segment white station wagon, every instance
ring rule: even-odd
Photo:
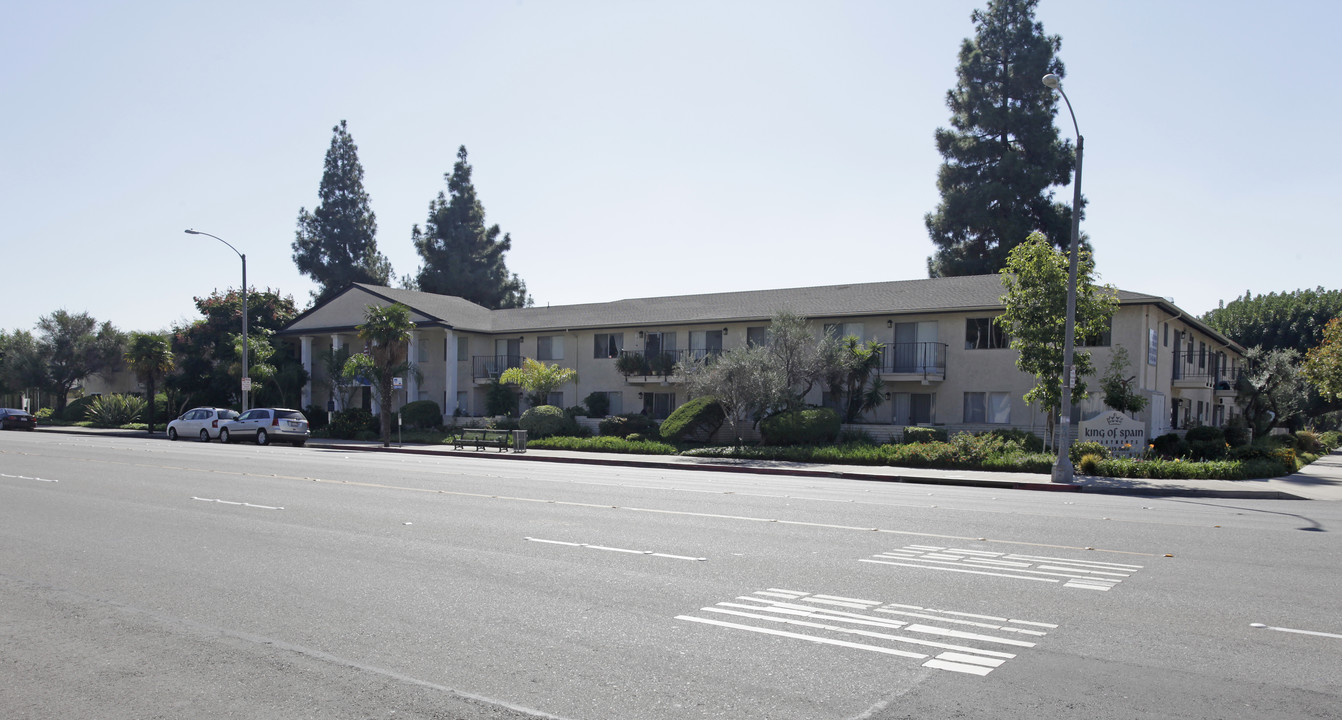
[[[190,438],[197,437],[203,442],[207,442],[220,436],[221,426],[230,420],[235,419],[239,416],[238,412],[225,408],[202,407],[190,410],[168,424],[167,432],[169,439],[174,441],[182,437]]]
[[[310,435],[308,421],[300,411],[286,408],[254,408],[244,412],[235,419],[223,424],[220,430],[220,440],[224,443],[246,440],[253,440],[259,445],[266,445],[272,442],[288,442],[297,447],[303,446]]]

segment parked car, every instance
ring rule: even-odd
[[[167,432],[169,439],[174,441],[182,437],[198,437],[201,441],[206,442],[219,437],[221,426],[226,422],[238,417],[239,413],[231,409],[223,408],[202,407],[191,409],[178,418],[169,422]]]
[[[0,408],[0,427],[6,430],[13,429],[17,429],[34,430],[36,423],[35,417],[31,414],[23,410],[10,408]]]
[[[284,408],[254,408],[244,412],[235,419],[222,423],[219,433],[220,440],[224,443],[245,440],[253,440],[260,445],[266,445],[272,442],[288,442],[297,447],[302,447],[310,435],[308,421],[301,411]]]

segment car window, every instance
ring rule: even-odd
[[[192,420],[198,420],[205,419],[208,415],[208,411],[200,410],[194,410],[191,414],[187,419]]]
[[[280,418],[306,419],[301,412],[290,410],[276,410],[276,416]]]
[[[221,419],[236,419],[240,416],[236,411],[228,410],[229,409],[218,410],[218,417]]]

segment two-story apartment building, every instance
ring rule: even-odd
[[[402,402],[431,398],[449,415],[479,416],[484,413],[486,388],[505,369],[528,357],[578,370],[579,381],[556,392],[550,404],[572,407],[595,391],[608,395],[611,414],[643,411],[661,419],[689,397],[673,369],[676,362],[766,340],[769,319],[782,310],[809,318],[817,338],[829,331],[884,343],[881,372],[887,401],[863,418],[868,426],[941,425],[952,431],[1012,427],[1042,432],[1045,417],[1021,399],[1034,380],[1015,368],[1015,352],[992,319],[1003,311],[1000,276],[977,276],[620,300],[606,303],[490,310],[456,297],[359,284],[301,315],[279,335],[298,341],[302,362],[313,379],[304,391],[303,405],[327,403],[319,352],[345,346],[363,349],[356,330],[368,305],[398,302],[410,307],[415,325],[409,353],[420,377],[407,377]],[[1104,371],[1115,346],[1126,347],[1136,388],[1152,402],[1143,416],[1151,436],[1197,424],[1224,424],[1236,414],[1234,380],[1242,365],[1242,348],[1161,297],[1122,291],[1110,332],[1088,341],[1098,370]],[[1081,405],[1081,420],[1104,408],[1096,393]],[[807,400],[820,405],[828,399],[818,387]]]

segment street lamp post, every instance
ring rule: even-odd
[[[249,374],[248,296],[246,274],[246,256],[235,248],[229,243],[216,235],[191,229],[185,229],[185,234],[200,235],[211,237],[223,243],[240,256],[242,267],[242,331],[243,335],[242,366],[242,375],[244,384],[248,382]],[[249,410],[249,390],[242,390],[242,411]]]
[[[1051,476],[1052,482],[1069,483],[1074,479],[1074,468],[1069,456],[1071,434],[1073,373],[1076,315],[1076,307],[1079,243],[1079,226],[1081,214],[1081,182],[1084,139],[1079,130],[1073,109],[1063,89],[1058,75],[1050,73],[1042,78],[1043,83],[1061,94],[1067,106],[1072,119],[1077,140],[1069,256],[1069,275],[1064,342],[1063,375],[1061,385],[1060,427],[1062,436]]]

